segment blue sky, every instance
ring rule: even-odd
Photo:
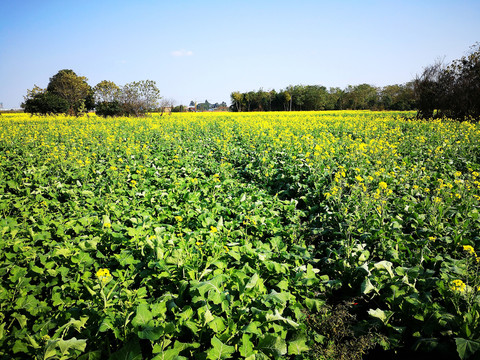
[[[471,45],[480,40],[480,1],[476,0],[333,1],[281,1],[245,0],[241,1],[185,0],[166,1],[140,0],[133,1],[111,0],[102,1],[7,0],[1,2],[0,41],[0,101],[5,108],[18,108],[27,90],[36,85],[46,87],[50,77],[62,69],[72,69],[79,75],[86,76],[92,86],[103,80],[111,80],[119,85],[138,80],[155,80],[163,97],[175,99],[177,104],[188,104],[191,100],[230,103],[230,92],[239,91],[279,89],[298,84],[344,87],[364,83],[381,86],[409,81],[426,66],[443,57],[447,62],[465,55]]]

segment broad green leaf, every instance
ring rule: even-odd
[[[298,355],[310,349],[306,344],[306,340],[304,337],[300,337],[288,343],[288,354],[291,355]]]
[[[211,346],[212,344],[213,348],[210,348],[207,352],[207,358],[210,359],[214,360],[221,359],[226,359],[231,358],[231,355],[235,352],[235,348],[232,346],[227,345],[221,342],[218,338],[214,336],[211,341]]]
[[[367,294],[371,292],[372,291],[376,290],[375,286],[372,284],[369,278],[366,278],[361,285],[361,290],[363,294]]]
[[[217,334],[222,332],[225,330],[226,326],[222,317],[218,316],[208,323],[208,326]]]
[[[253,345],[250,339],[252,335],[243,334],[242,337],[241,344],[239,348],[239,349],[241,356],[246,357],[248,357],[254,354],[253,347]]]
[[[80,351],[84,351],[86,346],[86,340],[84,339],[76,339],[75,337],[68,340],[59,339],[58,343],[57,343],[59,347],[62,354],[63,355],[64,355],[71,349],[79,350]]]
[[[464,360],[475,354],[478,354],[480,350],[480,341],[464,339],[465,338],[455,338],[455,341],[457,349],[460,359]]]
[[[250,333],[254,334],[259,335],[261,334],[260,330],[257,328],[262,324],[258,321],[254,321],[250,323],[242,330],[246,333]]]
[[[375,317],[379,319],[385,324],[387,323],[390,318],[393,314],[393,312],[391,311],[384,311],[380,309],[376,308],[378,309],[370,309],[368,310],[368,314],[373,317]]]
[[[132,325],[137,326],[149,326],[149,322],[151,321],[153,317],[151,312],[150,311],[147,304],[139,304],[137,308],[136,316],[134,317],[132,321]]]
[[[391,278],[395,277],[392,269],[393,264],[391,262],[387,261],[383,260],[385,261],[381,261],[374,264],[374,267],[377,269],[383,269],[387,271]]]
[[[259,276],[256,272],[249,280],[245,286],[246,291],[247,290],[255,287],[259,278]]]
[[[265,353],[272,355],[275,357],[279,357],[287,353],[287,346],[284,340],[277,335],[268,334],[261,338],[257,347],[257,348]]]
[[[305,304],[310,311],[314,311],[319,312],[325,304],[325,301],[317,299],[315,299],[305,298]]]
[[[286,323],[296,328],[297,326],[298,328],[299,324],[292,320],[288,318],[283,317],[279,312],[278,309],[274,309],[274,314],[268,313],[266,315],[266,321],[281,321]]]
[[[12,349],[15,354],[20,352],[27,353],[29,352],[27,345],[25,343],[18,339],[19,340],[16,340],[13,346],[13,349]]]
[[[162,328],[161,327],[157,327],[145,326],[147,327],[142,327],[142,329],[137,332],[138,337],[141,339],[147,339],[153,341],[155,341],[159,339],[163,334],[164,333]]]
[[[188,360],[186,357],[182,356],[179,355],[179,350],[177,349],[170,349],[161,352],[155,356],[152,360]]]

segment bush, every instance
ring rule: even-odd
[[[57,95],[50,93],[49,91],[37,94],[31,98],[26,100],[22,106],[26,113],[37,114],[52,114],[67,113],[70,107],[68,101]]]
[[[120,116],[124,113],[123,112],[122,108],[118,101],[113,101],[109,102],[102,102],[97,104],[96,107],[96,114],[104,117],[111,116],[111,117],[116,116]]]

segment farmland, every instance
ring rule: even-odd
[[[3,114],[0,121],[0,359],[120,359],[332,358],[375,350],[405,349],[419,351],[443,351],[463,359],[480,351],[480,236],[480,127],[476,124],[446,120],[425,121],[407,120],[412,113],[355,111],[327,112],[214,113],[151,115],[144,118],[38,117],[20,114]]]

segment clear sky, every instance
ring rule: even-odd
[[[254,1],[174,0],[167,1],[139,0],[81,0],[2,0],[0,5],[0,102],[6,108],[18,108],[27,90],[36,85],[46,87],[50,77],[62,69],[72,69],[79,75],[86,76],[91,87],[103,80],[110,80],[119,85],[138,80],[155,80],[163,97],[175,99],[177,104],[188,104],[191,100],[230,103],[230,92],[241,91],[279,89],[298,84],[344,87],[364,83],[380,86],[408,82],[425,67],[441,57],[447,62],[465,55],[471,45],[480,40],[480,0],[412,0],[376,1],[370,0],[346,1],[296,0]]]

